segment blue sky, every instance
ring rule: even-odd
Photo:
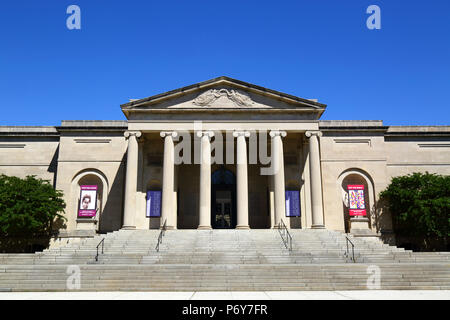
[[[387,125],[450,125],[450,0],[419,1],[309,0],[283,1],[244,0],[212,1],[171,1],[39,0],[3,1],[0,10],[0,96],[1,111],[0,125],[59,125],[61,120],[125,120],[119,106],[132,98],[142,98],[223,75],[305,98],[315,98],[329,106],[322,119],[349,120],[380,119]],[[66,26],[66,9],[71,3],[81,7],[81,30],[68,30]],[[382,30],[368,30],[366,8],[373,3],[381,8]]]

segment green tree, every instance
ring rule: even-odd
[[[380,194],[381,199],[386,200],[388,208],[391,213],[394,227],[396,234],[403,236],[407,236],[425,239],[439,239],[447,242],[450,235],[450,176],[443,176],[434,174],[426,173],[415,173],[408,175],[393,178],[387,189]]]
[[[4,175],[0,175],[0,236],[5,237],[29,237],[51,235],[53,225],[56,220],[62,221],[66,220],[62,215],[66,205],[62,197],[62,192],[55,190],[51,184],[46,180],[38,179],[34,176],[29,176],[24,179]]]

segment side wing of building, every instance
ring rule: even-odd
[[[450,175],[450,126],[383,126],[382,121],[320,121],[320,129],[323,133],[321,140],[321,157],[325,222],[326,228],[340,230],[347,230],[348,207],[346,208],[344,191],[347,185],[361,184],[365,186],[367,195],[366,203],[369,215],[372,230],[382,234],[387,240],[392,232],[391,218],[378,203],[380,193],[390,184],[392,177],[405,175],[415,172],[428,172],[443,175]]]
[[[66,237],[74,237],[86,235],[92,235],[92,231],[108,232],[120,229],[122,224],[123,202],[124,174],[126,147],[124,132],[127,128],[127,121],[63,121],[60,127],[0,127],[0,174],[12,176],[25,177],[31,175],[47,180],[57,189],[63,191],[66,204],[65,215],[67,219],[67,226],[61,233]],[[80,185],[98,185],[97,212],[96,217],[88,223],[84,220],[78,218],[80,191]]]
[[[51,184],[56,185],[59,149],[59,133],[55,127],[0,127],[0,174],[24,178],[29,175],[34,175],[45,180],[49,180]]]

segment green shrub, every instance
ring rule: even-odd
[[[24,179],[0,175],[0,236],[7,238],[24,237],[51,236],[53,224],[57,220],[62,221],[66,220],[62,215],[66,205],[62,197],[62,192],[55,190],[51,184],[46,180],[38,179],[33,176],[29,176]]]
[[[415,173],[408,175],[393,178],[387,189],[380,194],[381,199],[386,200],[388,208],[392,216],[394,229],[397,235],[418,237],[423,239],[434,238],[442,239],[446,242],[450,234],[450,176],[443,176],[434,174],[426,173]]]

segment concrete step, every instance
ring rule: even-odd
[[[76,265],[80,267],[83,290],[90,291],[115,290],[149,291],[236,290],[309,290],[366,289],[368,276],[367,269],[372,263],[381,269],[381,287],[385,289],[392,288],[417,289],[436,288],[450,288],[450,253],[416,253],[384,244],[379,241],[366,241],[354,238],[356,264],[345,257],[346,247],[345,234],[327,230],[292,230],[293,250],[288,252],[283,244],[277,230],[219,230],[203,231],[197,230],[167,231],[158,252],[154,251],[159,230],[122,231],[116,232],[32,255],[0,255],[0,289],[4,288],[19,291],[66,291],[67,269],[68,265]],[[104,238],[104,254],[100,254],[97,263],[94,258],[97,252],[97,244]]]

